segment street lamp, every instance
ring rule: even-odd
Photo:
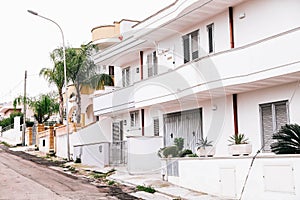
[[[68,114],[68,89],[67,85],[66,66],[66,59],[65,46],[64,35],[62,29],[57,22],[53,21],[53,20],[46,17],[40,15],[36,12],[29,10],[27,10],[29,13],[47,20],[53,23],[58,27],[60,31],[62,36],[63,48],[63,53],[64,71],[64,80],[66,99],[65,97],[66,105],[66,119],[67,137],[67,156],[68,162],[70,159],[70,147],[69,142],[70,144],[69,137],[69,131]]]

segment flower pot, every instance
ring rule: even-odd
[[[200,157],[211,157],[215,155],[215,148],[211,146],[206,146],[208,147],[203,148],[205,147],[201,147],[197,149],[197,155]]]
[[[233,145],[230,145],[228,148],[229,155],[230,154],[234,156],[247,155],[251,154],[252,150],[252,145],[250,144],[237,144]]]

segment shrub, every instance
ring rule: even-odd
[[[184,149],[183,151],[179,152],[179,157],[184,157],[188,155],[193,154],[193,152],[189,149]]]
[[[300,126],[297,124],[287,124],[284,126],[282,126],[280,130],[271,137],[276,141],[271,144],[271,151],[277,154],[299,154],[300,152]]]
[[[145,186],[139,185],[136,187],[138,191],[144,191],[150,193],[154,193],[157,191],[155,189],[150,186]]]
[[[166,146],[168,147],[161,148],[158,152],[158,156],[162,158],[172,157],[176,157],[178,154],[179,153],[178,148],[177,146]]]
[[[175,146],[177,146],[178,150],[178,151],[182,151],[182,150],[184,146],[184,139],[182,138],[175,138],[174,141]]]
[[[115,181],[111,180],[109,180],[108,183],[108,185],[114,185],[115,183]]]
[[[81,158],[80,157],[76,157],[76,158],[74,162],[75,163],[81,163]]]
[[[30,121],[26,121],[26,127],[33,127],[34,123],[35,122]]]

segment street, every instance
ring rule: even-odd
[[[66,199],[137,199],[127,194],[123,194],[121,198],[112,192],[110,187],[97,188],[96,186],[90,184],[86,181],[73,177],[62,174],[43,165],[41,165],[12,154],[0,148],[0,199],[28,200],[43,199],[59,199],[57,200]]]

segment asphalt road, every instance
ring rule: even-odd
[[[123,197],[116,197],[117,195],[113,193],[109,187],[105,188],[97,188],[96,186],[92,185],[85,181],[62,174],[46,166],[12,154],[0,148],[0,200],[7,200],[47,200],[82,199],[86,200],[93,199],[93,200],[100,199],[137,199],[126,194],[123,194]]]

